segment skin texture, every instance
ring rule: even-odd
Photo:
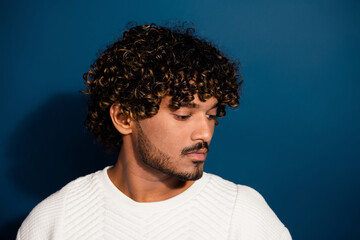
[[[110,108],[110,113],[114,126],[119,132],[123,134],[123,142],[116,165],[108,170],[108,174],[111,180],[118,189],[134,200],[140,202],[148,202],[159,201],[167,199],[177,195],[185,190],[192,185],[194,181],[202,176],[204,164],[210,142],[214,131],[217,99],[213,97],[204,102],[200,101],[196,94],[194,99],[189,106],[184,106],[177,110],[173,110],[169,106],[172,97],[167,96],[162,99],[158,113],[152,117],[137,121],[133,121],[120,113],[119,108],[116,103]]]

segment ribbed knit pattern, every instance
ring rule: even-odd
[[[269,239],[281,239],[286,240],[291,239],[290,234],[266,203],[260,194],[248,187],[232,183],[212,174],[206,174],[183,193],[164,201],[147,203],[136,202],[126,196],[113,185],[107,175],[107,168],[101,171],[77,179],[46,199],[33,209],[18,231],[17,240],[68,239],[104,239],[108,240],[123,239],[164,239],[168,240],[187,239],[242,239],[246,240]]]

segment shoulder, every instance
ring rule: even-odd
[[[206,177],[208,180],[208,186],[212,187],[214,191],[229,192],[230,192],[236,195],[237,191],[237,185],[234,183],[225,179],[221,178],[221,177],[210,173],[206,173]]]
[[[203,197],[202,204],[204,204],[207,202],[214,204],[222,211],[226,209],[230,211],[230,215],[234,204],[236,202],[237,192],[237,188],[236,184],[230,181],[224,179],[216,175],[212,174],[206,173],[206,184],[204,188],[201,192],[201,196]]]
[[[244,239],[282,239],[286,240],[291,239],[289,232],[269,206],[261,194],[254,189],[250,187],[242,185],[237,185],[237,194],[236,201],[233,212],[231,227],[231,232],[232,236],[241,237]]]
[[[75,179],[66,185],[61,189],[48,197],[35,206],[30,213],[23,222],[18,232],[17,237],[18,240],[23,239],[50,239],[57,238],[61,239],[61,231],[64,219],[64,214],[65,208],[68,202],[71,202],[71,196],[74,191],[79,192],[78,189],[86,189],[92,184],[92,180],[97,177],[96,176],[98,172]]]
[[[290,240],[291,238],[289,232],[269,206],[261,194],[253,188],[243,185],[239,185],[215,175],[207,173],[208,183],[206,189],[208,196],[201,202],[204,204],[208,201],[218,200],[215,206],[221,206],[221,212],[230,213],[229,231],[230,239],[245,239],[258,240],[263,239]]]
[[[269,207],[266,202],[262,195],[259,192],[252,188],[244,185],[237,185],[237,208],[248,208],[262,210],[265,212],[269,210]]]

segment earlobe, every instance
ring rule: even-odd
[[[130,118],[130,117],[123,114],[120,109],[120,104],[118,103],[114,103],[110,108],[110,116],[112,120],[114,127],[123,135],[127,135],[132,133],[132,122],[133,122]]]

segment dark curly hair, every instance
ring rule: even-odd
[[[163,97],[169,94],[172,98],[171,107],[177,110],[182,104],[190,102],[194,99],[194,94],[198,94],[200,100],[205,101],[211,97],[215,97],[218,101],[217,110],[217,117],[225,116],[225,106],[235,107],[239,105],[239,92],[243,78],[238,73],[238,63],[229,61],[222,53],[208,42],[194,36],[194,28],[176,27],[172,29],[151,24],[133,27],[123,33],[123,37],[107,47],[83,77],[86,82],[87,90],[82,92],[90,96],[87,119],[87,127],[95,136],[99,142],[110,148],[121,146],[122,136],[115,128],[110,117],[109,110],[112,104],[118,102],[120,106],[120,111],[134,120],[144,119],[156,115],[159,109],[159,105]]]

